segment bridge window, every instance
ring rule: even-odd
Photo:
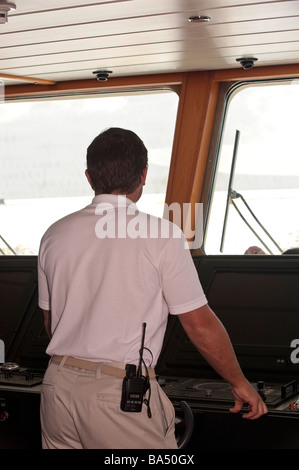
[[[149,157],[149,166],[147,182],[143,195],[138,205],[140,209],[157,215],[162,216],[167,183],[178,102],[177,94],[167,89],[153,92],[131,92],[124,94],[117,94],[41,99],[28,99],[20,101],[1,101],[0,106],[0,163],[1,167],[0,186],[0,254],[37,254],[41,237],[50,224],[62,217],[89,204],[93,196],[84,173],[86,168],[86,149],[95,136],[108,127],[122,127],[133,130],[140,136],[148,149]]]
[[[251,246],[258,246],[265,254],[279,254],[290,248],[299,247],[299,219],[298,215],[299,199],[299,160],[298,156],[299,140],[297,109],[299,105],[299,80],[291,80],[287,82],[258,83],[248,84],[238,88],[228,97],[217,163],[215,167],[215,177],[205,238],[204,250],[208,254],[244,254]]]

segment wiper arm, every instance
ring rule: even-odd
[[[266,244],[252,227],[242,214],[238,207],[237,206],[234,202],[234,199],[239,198],[240,198],[255,220],[277,248],[282,253],[283,251],[277,243],[270,234],[261,223],[249,206],[245,199],[241,194],[236,192],[237,191],[232,190],[231,193],[231,202],[234,207],[239,215],[245,223],[263,245],[268,251],[271,254],[273,254],[269,247]]]
[[[239,198],[240,198],[255,220],[265,233],[279,250],[282,254],[283,251],[265,228],[258,219],[251,209],[243,196],[239,193],[233,189],[233,183],[235,168],[237,154],[239,142],[240,135],[240,131],[236,130],[233,156],[230,175],[229,182],[227,198],[226,207],[221,240],[220,249],[222,253],[223,249],[226,230],[229,208],[231,203],[244,222],[263,245],[269,252],[271,254],[273,254],[270,249],[256,232],[251,226],[239,209],[233,200]]]
[[[234,146],[232,162],[228,188],[228,189],[225,214],[224,218],[222,234],[220,246],[220,252],[224,251],[223,250],[224,243],[226,232],[227,223],[228,217],[229,207],[231,200],[231,195],[232,191],[235,168],[236,160],[238,149],[240,135],[240,131],[236,130]]]
[[[18,255],[17,254],[14,250],[2,236],[0,234],[0,238],[9,249],[14,255]],[[5,253],[0,247],[0,251],[4,256],[5,254]]]

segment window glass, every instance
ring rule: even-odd
[[[288,82],[258,83],[240,88],[230,97],[227,108],[220,147],[213,193],[205,239],[204,251],[208,254],[244,254],[251,247],[256,246],[267,254],[279,254],[290,248],[299,247],[299,160],[298,156],[299,140],[297,109],[299,105],[299,80],[293,80]]]
[[[3,101],[0,105],[0,248],[2,254],[37,254],[41,236],[52,223],[62,217],[89,204],[93,194],[84,174],[86,167],[86,149],[96,135],[108,127],[121,127],[132,130],[139,135],[148,149],[149,159],[149,167],[147,181],[142,198],[137,205],[140,209],[162,217],[169,169],[178,101],[178,97],[176,93],[167,90],[158,92],[132,92],[125,94],[96,95],[89,97],[75,97],[54,98],[41,100]]]

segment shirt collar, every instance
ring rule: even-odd
[[[99,194],[101,195],[96,195],[92,200],[92,204],[98,205],[99,204],[109,204],[114,206],[115,207],[124,207],[132,205],[136,205],[132,200],[128,198],[124,195],[106,194]]]

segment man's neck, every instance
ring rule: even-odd
[[[129,194],[124,194],[120,192],[116,191],[109,194],[115,195],[124,196],[129,199],[133,202],[136,203],[140,198],[142,194],[142,187],[143,186],[139,187],[133,192]],[[102,194],[103,193],[95,193],[95,196]]]

